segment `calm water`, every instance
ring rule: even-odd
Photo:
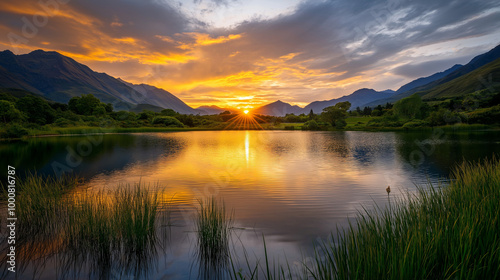
[[[476,160],[500,153],[500,132],[419,133],[368,132],[218,131],[212,132],[149,133],[37,138],[22,142],[0,142],[0,160],[2,166],[11,165],[22,171],[36,171],[40,174],[51,175],[73,172],[87,179],[84,187],[93,190],[115,189],[119,185],[138,182],[158,186],[164,197],[172,198],[174,226],[169,228],[168,244],[151,262],[146,279],[197,279],[200,273],[195,255],[196,243],[193,221],[198,199],[214,195],[225,200],[227,208],[234,210],[235,226],[233,233],[233,251],[241,256],[244,247],[251,256],[261,257],[263,252],[262,234],[266,237],[267,248],[273,258],[284,260],[284,255],[291,262],[311,256],[313,241],[328,237],[337,225],[345,227],[348,217],[354,217],[361,207],[372,208],[375,203],[383,207],[405,191],[415,191],[415,184],[445,180],[453,166],[463,159]],[[57,260],[51,260],[35,273],[39,279],[54,279]],[[28,266],[22,277],[32,276],[35,270]],[[81,279],[89,279],[88,272],[83,269]],[[384,189],[389,185],[392,191],[389,197]]]

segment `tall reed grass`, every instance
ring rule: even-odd
[[[309,269],[313,279],[500,279],[500,166],[497,159],[476,163],[463,163],[454,170],[449,187],[422,189],[415,195],[410,195],[409,199],[398,203],[394,207],[384,210],[378,209],[374,212],[366,211],[349,227],[318,247],[314,266]]]
[[[197,214],[196,224],[198,248],[197,253],[200,269],[200,277],[207,279],[220,279],[224,277],[228,264],[230,254],[229,247],[231,235],[231,230],[233,223],[233,212],[227,211],[223,201],[218,201],[215,196],[199,201],[199,208]]]
[[[298,279],[500,279],[500,165],[497,159],[480,162],[465,162],[453,170],[450,185],[440,187],[420,188],[416,194],[408,193],[406,199],[402,199],[385,209],[377,208],[371,211],[364,209],[346,229],[339,229],[328,239],[317,245],[312,263],[303,263],[305,273],[293,275]],[[233,267],[231,278],[236,279],[287,279],[292,278],[289,264],[270,268],[266,250],[266,263],[254,268],[248,267],[245,273]]]
[[[164,246],[165,238],[163,223],[170,224],[164,218],[169,216],[167,207],[160,212],[158,194],[144,186],[122,186],[115,190],[103,192],[77,191],[69,193],[78,183],[78,179],[69,177],[56,179],[48,177],[44,178],[32,174],[18,181],[17,210],[18,223],[16,249],[18,253],[17,260],[22,265],[32,264],[36,266],[36,260],[57,258],[59,274],[82,272],[97,276],[101,279],[109,278],[111,274],[142,276],[147,272],[158,249]],[[69,277],[81,277],[81,275],[65,275]],[[41,268],[46,264],[40,263]]]

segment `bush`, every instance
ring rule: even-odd
[[[432,112],[428,118],[428,120],[429,124],[433,126],[444,125],[450,125],[458,123],[461,123],[467,120],[467,116],[464,114],[456,112],[451,112],[450,110],[444,109],[440,109],[440,110]]]
[[[11,124],[6,127],[6,129],[1,135],[2,138],[20,138],[24,136],[28,135],[28,131],[25,128],[18,124]]]
[[[403,128],[407,129],[412,128],[423,127],[427,127],[429,126],[429,122],[422,120],[415,119],[415,120],[410,121],[404,124],[403,127]]]
[[[399,120],[395,120],[391,117],[380,117],[370,120],[366,125],[366,127],[371,127],[375,128],[382,127],[401,127],[404,123],[404,122]]]
[[[154,124],[162,124],[166,126],[173,127],[184,127],[184,125],[177,119],[173,117],[167,116],[161,116],[154,118],[153,123]]]
[[[341,129],[345,128],[347,124],[345,120],[344,119],[340,119],[335,122],[335,126],[337,129]]]
[[[469,123],[493,124],[500,122],[500,105],[498,105],[490,108],[481,109],[474,111],[468,114],[468,117]]]
[[[307,121],[302,127],[303,130],[319,130],[320,128],[320,127],[316,121],[314,120],[309,120],[311,121]]]
[[[73,125],[73,122],[67,119],[63,118],[59,118],[54,122],[54,126],[55,125],[59,127],[67,127]]]

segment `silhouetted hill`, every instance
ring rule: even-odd
[[[117,79],[141,94],[144,98],[143,103],[153,105],[159,107],[172,109],[177,112],[183,114],[198,114],[199,112],[186,104],[180,99],[169,92],[160,88],[145,84],[133,84],[125,81],[121,79]]]
[[[321,113],[323,109],[327,107],[332,106],[340,102],[350,101],[351,105],[351,111],[357,107],[361,107],[365,104],[373,101],[378,100],[392,96],[396,94],[396,92],[391,90],[387,90],[378,92],[372,89],[363,88],[356,91],[349,95],[345,96],[335,99],[324,101],[317,101],[313,102],[306,106],[302,112],[307,114],[312,109],[315,114]]]
[[[72,97],[84,94],[92,94],[105,103],[112,103],[117,110],[123,109],[128,110],[134,108],[139,104],[147,104],[165,108],[170,108],[183,113],[194,113],[194,110],[172,94],[157,88],[141,84],[145,89],[142,93],[134,89],[135,85],[129,85],[105,73],[98,73],[68,57],[62,55],[56,52],[49,52],[38,50],[22,55],[16,55],[7,50],[0,53],[0,87],[21,89],[35,93],[53,101],[67,103]]]
[[[463,65],[457,64],[452,67],[442,72],[439,72],[434,74],[427,77],[425,77],[419,78],[411,82],[404,85],[397,90],[398,95],[399,94],[413,89],[430,83],[439,79],[443,78],[453,72],[462,67],[463,67]]]
[[[440,98],[445,98],[463,96],[477,91],[486,90],[490,93],[496,93],[500,92],[500,58],[469,73],[448,82],[435,87],[429,90],[418,92],[418,94],[422,95],[423,99]]]
[[[287,114],[300,114],[300,113],[303,109],[303,108],[283,102],[279,100],[272,103],[265,105],[254,110],[253,109],[253,113],[265,115],[278,116],[284,116]]]
[[[202,115],[210,115],[219,114],[225,111],[231,111],[229,112],[234,113],[237,111],[235,110],[226,108],[222,108],[215,105],[210,105],[212,106],[201,106],[195,109]]]
[[[366,106],[374,107],[380,104],[384,104],[388,102],[393,103],[403,98],[411,95],[418,92],[422,95],[428,94],[432,89],[449,82],[453,80],[469,73],[479,68],[500,58],[500,44],[494,48],[486,53],[477,56],[473,58],[470,62],[463,66],[456,69],[445,76],[436,80],[430,82],[424,85],[418,86],[394,96],[387,99],[380,100],[366,104]]]

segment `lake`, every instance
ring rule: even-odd
[[[445,183],[454,166],[463,160],[478,160],[500,153],[500,131],[450,132],[436,130],[427,132],[320,132],[286,131],[207,131],[48,137],[32,138],[26,141],[0,142],[0,163],[17,167],[18,172],[36,172],[41,175],[57,175],[73,173],[85,178],[84,185],[74,191],[104,191],[116,189],[121,186],[140,182],[156,189],[169,204],[172,210],[166,245],[149,260],[141,275],[112,268],[110,279],[198,279],[202,273],[196,255],[196,236],[194,220],[199,198],[214,196],[224,200],[227,209],[234,211],[234,227],[232,231],[232,249],[240,258],[247,251],[251,262],[263,257],[264,249],[262,237],[264,236],[270,257],[278,262],[286,259],[292,265],[313,255],[313,243],[326,238],[338,227],[346,226],[349,218],[354,218],[361,208],[373,209],[375,204],[383,208],[408,192],[414,192],[418,185]],[[89,267],[58,267],[57,256],[41,256],[48,260],[41,265],[28,264],[18,275],[26,278],[51,279],[61,277],[60,270],[72,270],[80,279],[98,278]],[[391,186],[391,193],[387,195],[386,186]]]

